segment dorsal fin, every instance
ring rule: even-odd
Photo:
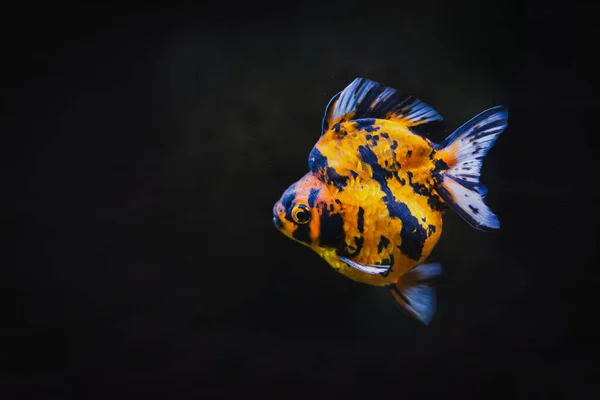
[[[411,127],[443,119],[435,110],[411,95],[397,91],[392,88],[382,86],[378,83],[364,78],[357,78],[344,89],[334,96],[327,105],[322,123],[322,135],[337,123],[365,118],[372,118],[383,119],[401,122]]]

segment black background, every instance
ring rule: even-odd
[[[595,141],[599,103],[590,79],[594,49],[593,12],[574,2],[461,2],[424,1],[318,5],[148,5],[135,9],[104,6],[14,6],[2,12],[2,161],[3,165],[2,224],[8,232],[0,274],[1,301],[0,398],[105,398],[143,395],[147,398],[249,397],[266,392],[285,397],[346,398],[386,395],[390,398],[456,396],[484,398],[580,398],[598,392],[597,314],[598,273],[595,258],[598,201]],[[272,225],[270,210],[285,188],[307,171],[307,155],[318,138],[322,114],[329,99],[359,75],[416,95],[444,115],[449,132],[484,109],[503,103],[509,108],[509,125],[484,162],[482,181],[490,188],[487,202],[502,222],[499,232],[476,232],[452,212],[447,214],[442,238],[430,259],[442,262],[446,272],[439,286],[439,310],[430,328],[421,326],[397,310],[385,291],[352,282],[329,268],[316,254],[284,237]]]

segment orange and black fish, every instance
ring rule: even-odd
[[[285,235],[313,249],[336,270],[353,280],[371,285],[388,287],[396,301],[413,316],[428,325],[436,311],[436,290],[424,282],[441,274],[441,265],[437,263],[424,263],[439,240],[442,230],[442,215],[447,208],[454,210],[472,226],[481,230],[499,229],[498,217],[483,203],[488,189],[479,182],[482,160],[507,125],[508,112],[502,105],[488,109],[461,126],[439,145],[421,135],[442,124],[442,117],[433,109],[414,97],[363,78],[357,78],[329,101],[322,123],[321,136],[309,155],[309,172],[287,189],[273,208],[274,224]]]

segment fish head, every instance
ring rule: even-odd
[[[273,220],[275,227],[286,236],[306,246],[312,247],[316,251],[324,247],[337,247],[343,240],[342,236],[343,222],[341,211],[341,205],[333,196],[327,186],[314,173],[310,172],[286,189],[279,200],[275,204],[273,208]]]

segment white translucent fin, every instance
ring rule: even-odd
[[[429,325],[436,311],[436,289],[423,282],[441,275],[442,269],[441,264],[436,263],[418,265],[402,277],[390,290],[396,302],[410,314],[424,324]]]
[[[364,264],[357,262],[351,260],[345,257],[340,256],[340,259],[346,263],[350,266],[358,270],[367,274],[380,274],[385,272],[389,270],[391,266],[389,265],[374,265]]]
[[[357,78],[352,82],[342,91],[334,109],[332,111],[332,118],[336,120],[343,116],[355,111],[358,106],[364,99],[367,93],[373,89],[379,86],[377,83],[366,79]]]
[[[479,230],[498,229],[500,225],[497,217],[483,202],[488,189],[480,183],[480,173],[483,159],[498,137],[503,132],[507,125],[508,115],[507,110],[500,105],[483,112],[464,124],[445,140],[439,153],[440,158],[448,163],[449,168],[443,174],[441,181],[436,189],[439,194],[448,204],[456,212],[472,226]]]

